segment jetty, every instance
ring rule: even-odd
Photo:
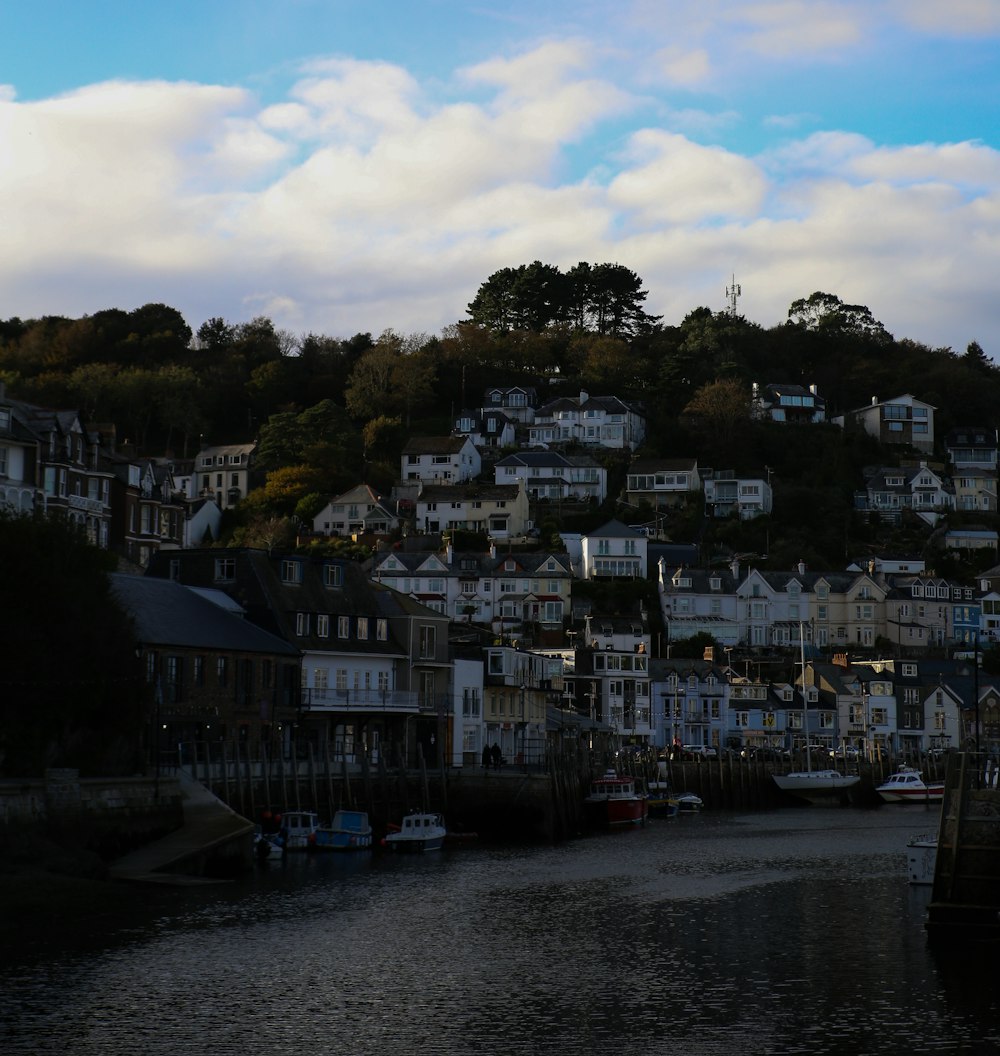
[[[958,947],[964,949],[985,943],[992,949],[1000,948],[1000,779],[997,767],[988,765],[982,753],[957,753],[950,761],[945,777],[933,887],[926,924],[929,942],[939,947]]]

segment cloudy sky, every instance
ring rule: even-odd
[[[740,313],[768,327],[785,320],[789,303],[818,289],[868,306],[894,335],[962,351],[972,339],[1000,361],[1000,0],[237,0],[8,0],[0,6],[0,318],[85,313],[161,300],[179,309],[194,328],[213,315],[235,322],[263,314],[294,333],[434,332],[462,318],[481,281],[498,268],[539,260],[566,268],[582,260],[619,262],[639,273],[649,290],[648,309],[675,325],[694,307],[724,308],[731,278],[741,285]]]

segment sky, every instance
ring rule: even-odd
[[[294,335],[433,334],[462,319],[480,284],[496,270],[538,260],[567,270],[580,261],[621,263],[640,275],[649,293],[645,309],[675,326],[694,308],[726,309],[728,286],[739,285],[738,313],[768,328],[784,322],[792,302],[819,290],[868,307],[894,336],[963,352],[972,340],[1000,362],[1000,0],[506,0],[173,0],[5,0],[0,7],[0,318],[84,314],[160,301],[179,310],[194,330],[212,316],[238,323],[263,314]]]

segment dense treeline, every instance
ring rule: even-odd
[[[850,517],[850,493],[860,485],[860,466],[900,455],[832,427],[798,432],[790,445],[787,430],[754,422],[749,414],[752,382],[816,384],[830,415],[907,392],[935,406],[937,436],[958,424],[993,426],[1000,401],[1000,372],[976,342],[963,353],[892,337],[865,306],[844,304],[837,296],[818,292],[791,304],[786,321],[767,329],[727,311],[696,308],[675,326],[645,312],[646,293],[637,275],[618,264],[580,264],[566,273],[537,261],[490,275],[468,307],[468,318],[435,334],[361,333],[346,339],[313,334],[291,335],[263,317],[236,324],[213,317],[193,331],[178,311],[156,303],[127,312],[111,308],[80,319],[0,320],[0,375],[12,396],[49,406],[79,408],[89,422],[110,422],[144,454],[190,456],[204,443],[259,441],[261,466],[269,471],[268,485],[247,509],[255,516],[308,515],[323,498],[363,478],[385,489],[398,474],[398,453],[407,435],[446,433],[459,409],[478,406],[485,389],[495,384],[535,386],[542,400],[583,390],[641,401],[649,413],[649,455],[697,456],[702,466],[772,472],[784,524],[802,523],[801,533],[783,529],[829,560],[866,532]]]

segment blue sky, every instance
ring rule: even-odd
[[[637,0],[486,4],[443,0],[194,0],[85,3],[7,0],[0,19],[0,316],[74,315],[161,300],[180,309],[193,327],[215,314],[236,322],[263,313],[289,332],[346,336],[359,330],[433,333],[461,318],[479,283],[497,268],[538,260],[568,267],[580,260],[617,260],[643,276],[651,310],[674,324],[700,304],[719,310],[732,274],[743,287],[740,311],[766,327],[782,322],[792,301],[819,289],[867,306],[897,336],[963,350],[971,339],[1000,357],[995,275],[1000,251],[1000,0]]]

